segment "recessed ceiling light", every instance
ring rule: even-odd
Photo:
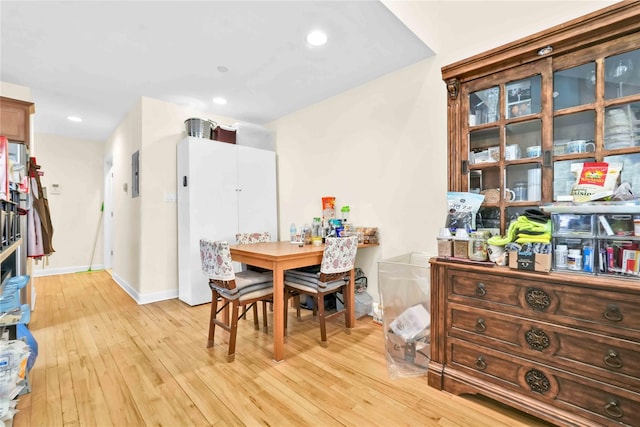
[[[220,97],[217,97],[213,98],[213,100],[214,103],[219,105],[223,105],[227,104],[227,100],[224,98]]]
[[[228,72],[229,71],[228,67],[221,65],[219,66],[217,66],[217,70],[222,73]]]
[[[83,121],[82,118],[75,116],[69,116],[66,118],[70,121],[75,122],[81,122]]]
[[[314,30],[308,34],[306,39],[309,44],[313,46],[321,46],[327,43],[327,35],[323,32],[319,30]]]

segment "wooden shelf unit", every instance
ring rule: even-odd
[[[24,143],[28,147],[30,143],[30,116],[35,112],[34,103],[4,97],[0,97],[0,135],[6,136],[11,142],[17,142]]]

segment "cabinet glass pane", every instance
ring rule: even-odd
[[[593,62],[576,67],[560,71],[554,73],[553,81],[554,86],[553,99],[554,111],[595,102],[595,89],[596,77],[595,64]]]
[[[509,83],[506,86],[507,100],[506,104],[505,117],[510,118],[520,117],[531,114],[536,114],[540,112],[540,85],[541,79],[540,75],[536,75],[529,78]]]
[[[482,91],[474,92],[469,95],[469,114],[475,116],[474,120],[470,118],[470,122],[473,121],[478,125],[494,122],[498,120],[498,115],[499,87],[496,86]]]
[[[541,156],[541,120],[536,119],[531,121],[507,125],[506,128],[506,141],[505,160],[515,160],[526,157],[532,158]]]
[[[580,152],[593,151],[594,145],[586,142],[592,142],[595,138],[595,111],[590,110],[574,114],[559,116],[554,118],[554,126],[553,130],[554,134],[554,155],[559,155]],[[569,143],[572,141],[584,141],[581,143]]]
[[[500,209],[495,207],[481,207],[476,217],[476,229],[500,229]]]
[[[485,195],[485,201],[488,203],[497,203],[499,200],[500,173],[498,167],[491,167],[480,170],[471,170],[469,178],[469,191],[472,192],[485,194],[489,190],[495,190],[495,194]]]
[[[638,73],[640,65],[640,50],[635,50],[621,54],[609,57],[605,59],[605,99],[612,99],[636,94],[640,94],[640,74]]]
[[[558,196],[567,196],[571,195],[571,191],[576,180],[575,176],[571,172],[571,164],[577,163],[592,162],[596,160],[592,158],[590,159],[576,160],[560,161],[554,162],[554,167],[553,184],[554,188],[553,197],[554,201],[558,199]]]
[[[505,181],[507,187],[505,197],[508,201],[518,202],[527,201],[541,201],[541,170],[538,163],[535,164],[527,164],[507,166]]]
[[[496,162],[500,160],[500,154],[499,150],[500,142],[500,134],[498,128],[489,128],[491,129],[474,130],[469,133],[469,139],[470,155],[469,160],[470,164],[476,164]]]
[[[613,149],[626,148],[640,145],[640,103],[636,102],[620,106],[612,107],[606,109],[605,118],[604,149]]]
[[[636,153],[634,154],[612,156],[608,156],[604,157],[604,161],[608,163],[622,163],[622,169],[620,178],[621,182],[629,182],[636,197],[640,194],[640,153]]]

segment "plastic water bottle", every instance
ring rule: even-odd
[[[292,223],[290,227],[290,241],[292,242],[296,240],[297,229],[295,223]]]
[[[342,219],[343,223],[351,221],[350,220],[350,206],[346,205],[341,208]]]

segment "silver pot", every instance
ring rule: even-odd
[[[185,125],[187,134],[189,136],[201,138],[211,139],[211,134],[213,130],[217,127],[217,123],[210,120],[203,119],[197,118],[190,118],[184,121]]]

